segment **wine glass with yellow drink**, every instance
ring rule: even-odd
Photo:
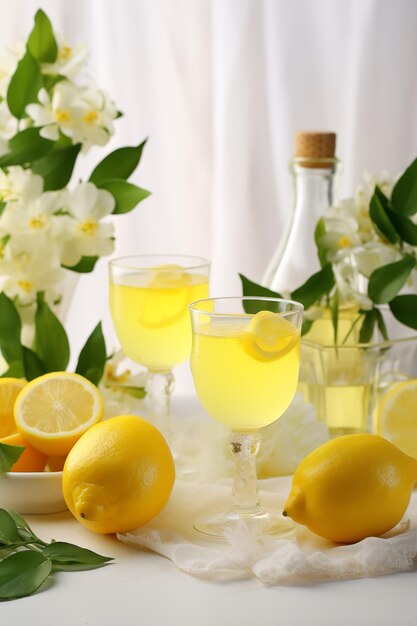
[[[209,415],[231,429],[229,441],[235,464],[235,473],[230,510],[213,514],[195,523],[194,528],[208,538],[222,539],[226,530],[232,528],[243,520],[259,534],[283,535],[293,530],[294,524],[278,512],[265,511],[260,504],[256,473],[256,457],[261,439],[259,429],[273,422],[280,417],[292,401],[297,386],[300,358],[300,334],[303,306],[299,303],[290,300],[267,298],[234,297],[207,299],[192,304],[190,308],[193,333],[191,368],[198,397]]]
[[[210,264],[207,260],[199,257],[172,255],[139,255],[115,259],[109,262],[110,290],[110,308],[117,335],[124,353],[135,362],[146,367],[148,371],[146,389],[152,419],[171,443],[170,402],[174,379],[172,369],[177,365],[189,359],[191,348],[191,325],[189,315],[189,305],[194,301],[208,296],[208,280]]]

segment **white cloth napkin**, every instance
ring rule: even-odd
[[[230,503],[231,483],[206,483],[187,480],[177,480],[169,501],[163,511],[147,526],[130,533],[117,535],[121,541],[152,550],[170,559],[183,571],[193,575],[221,580],[255,577],[265,585],[271,585],[365,577],[409,570],[417,567],[417,491],[413,495],[405,516],[398,526],[382,538],[371,537],[353,545],[338,545],[318,537],[302,526],[297,526],[295,535],[288,539],[269,536],[259,538],[253,535],[244,524],[228,535],[226,544],[203,542],[193,530],[193,522],[205,515],[221,510],[227,510]],[[267,508],[281,511],[290,489],[291,478],[285,477],[260,481],[262,503]]]

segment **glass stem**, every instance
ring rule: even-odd
[[[256,470],[256,458],[261,442],[261,434],[257,431],[232,431],[229,437],[229,441],[235,464],[235,471],[234,482],[232,490],[232,512],[242,516],[250,516],[258,514],[262,512],[262,508],[260,502]]]
[[[172,430],[170,417],[171,409],[171,397],[174,385],[174,377],[171,371],[161,372],[147,371],[146,389],[151,419],[153,423],[162,433],[170,445],[172,442]]]

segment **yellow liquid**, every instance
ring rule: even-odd
[[[191,348],[191,326],[189,306],[194,301],[208,297],[208,276],[183,272],[160,271],[156,268],[153,277],[139,273],[119,277],[117,283],[110,284],[110,307],[117,334],[123,350],[128,357],[152,371],[167,371],[176,365],[189,359]]]
[[[191,365],[195,386],[201,403],[211,416],[232,429],[245,430],[256,429],[270,424],[282,415],[292,400],[296,389],[299,369],[299,330],[293,325],[294,341],[291,341],[291,348],[280,357],[269,360],[261,360],[248,349],[248,335],[247,330],[249,321],[244,319],[234,320],[223,317],[202,325],[194,337],[191,360]]]
[[[302,350],[303,365],[299,386],[305,400],[316,407],[318,418],[325,422],[331,434],[336,435],[363,432],[368,429],[372,383],[372,377],[364,363],[364,356],[359,348],[353,347],[358,343],[361,320],[351,329],[359,314],[357,307],[343,309],[339,312],[338,329],[338,343],[341,348],[337,351],[331,347],[320,349],[305,345]],[[312,329],[302,338],[322,346],[334,346],[334,333],[330,311],[326,310],[323,316],[314,322]],[[347,335],[347,340],[343,343]]]
[[[303,393],[305,400],[315,405],[317,409],[318,418],[325,421],[331,435],[340,435],[358,433],[366,431],[368,427],[371,393],[371,384],[341,385],[322,385],[301,383],[300,389]]]

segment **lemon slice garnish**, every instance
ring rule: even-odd
[[[407,381],[395,384],[391,390],[386,394],[381,402],[378,413],[378,433],[393,443],[404,452],[409,455],[417,458],[417,379],[412,379]]]
[[[163,265],[152,268],[153,272],[147,287],[149,291],[140,314],[140,322],[149,329],[157,329],[169,326],[188,314],[188,308],[190,301],[190,288],[192,285],[192,276],[177,265]]]
[[[296,346],[299,341],[300,333],[297,327],[279,314],[268,311],[259,311],[252,319],[247,330],[244,334],[243,339],[243,346],[246,352],[252,357],[260,361],[270,361],[282,358],[287,354]]]

